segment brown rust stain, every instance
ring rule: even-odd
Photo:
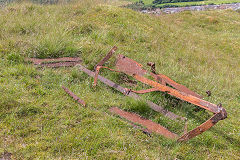
[[[123,118],[124,118],[134,123],[140,124],[141,125],[145,127],[150,131],[155,132],[164,136],[168,138],[173,139],[177,138],[179,136],[176,134],[171,132],[164,127],[150,120],[144,119],[138,115],[134,113],[130,113],[122,110],[116,107],[113,107],[109,109],[110,111],[111,112],[116,114]]]
[[[126,57],[123,55],[119,55],[117,59],[116,66],[118,70],[132,76],[132,75],[136,74],[144,76],[147,72],[146,70],[142,69],[142,65],[131,59]]]

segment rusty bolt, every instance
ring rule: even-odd
[[[151,69],[152,73],[156,74],[155,63],[151,62],[148,62],[147,65],[151,67]]]
[[[210,90],[206,91],[206,92],[209,98],[210,95],[211,97],[211,91]]]

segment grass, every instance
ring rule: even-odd
[[[217,4],[223,4],[236,3],[240,3],[240,0],[203,0],[205,1],[191,2],[183,2],[173,3],[157,4],[153,6],[157,7],[164,8],[168,7],[173,6],[181,7],[194,5],[194,6],[198,5],[202,5]],[[153,4],[152,2],[155,0],[142,0],[145,5],[148,6],[152,6]],[[139,2],[139,0],[128,0],[134,2]]]
[[[136,159],[239,159],[240,129],[239,115],[240,95],[240,53],[239,13],[231,10],[222,10],[198,12],[185,12],[169,15],[156,16],[146,15],[124,8],[116,6],[126,2],[110,1],[104,2],[100,1],[85,1],[64,5],[40,5],[29,3],[11,4],[0,10],[0,142],[0,155],[6,152],[12,153],[14,159]],[[34,57],[45,58],[69,56],[81,57],[85,66],[90,69],[115,45],[119,47],[117,54],[121,53],[143,64],[147,68],[146,62],[152,61],[156,63],[157,71],[168,76],[204,96],[204,99],[216,104],[221,102],[228,113],[228,118],[220,122],[213,128],[201,135],[185,143],[178,143],[155,134],[150,137],[133,128],[124,121],[117,117],[110,114],[107,110],[112,106],[117,106],[123,109],[135,112],[165,126],[176,133],[182,133],[182,124],[173,122],[148,108],[145,104],[126,97],[100,82],[95,90],[91,88],[93,79],[78,71],[77,68],[37,69],[31,64],[24,62],[24,57]],[[141,97],[151,100],[180,115],[187,117],[189,122],[189,130],[205,121],[212,114],[204,111],[195,112],[193,106],[162,93],[149,93]],[[88,104],[88,107],[84,108],[78,104],[62,90],[61,85],[68,87]],[[103,70],[102,74],[126,87],[131,87],[118,80],[121,75]],[[106,65],[114,69],[114,57]],[[212,90],[212,97],[206,97],[205,90]],[[146,88],[146,86],[140,84],[137,89]]]

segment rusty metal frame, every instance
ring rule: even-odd
[[[152,130],[163,135],[166,137],[175,139],[177,137],[177,141],[186,141],[200,134],[209,129],[213,126],[219,121],[227,118],[227,113],[220,103],[218,106],[207,101],[203,100],[201,96],[182,85],[177,83],[168,77],[162,74],[157,74],[156,71],[155,64],[151,62],[147,64],[151,67],[151,71],[150,75],[157,81],[154,81],[144,77],[148,73],[147,70],[143,69],[143,66],[137,62],[123,55],[119,55],[117,58],[116,65],[117,71],[103,66],[103,65],[113,54],[112,49],[102,61],[96,65],[96,69],[94,77],[94,83],[93,87],[97,85],[97,80],[102,78],[99,78],[99,73],[101,68],[106,68],[113,71],[122,72],[133,77],[137,80],[154,88],[138,91],[134,91],[130,89],[122,88],[121,92],[128,95],[134,93],[132,92],[139,93],[146,93],[154,91],[160,91],[165,92],[177,98],[195,105],[214,113],[212,117],[202,124],[196,128],[188,132],[186,132],[187,125],[185,125],[185,131],[182,136],[170,136],[176,134],[167,132],[165,128],[157,124],[157,126],[151,122],[148,122],[152,125],[156,126],[161,132],[154,130]],[[140,121],[136,116],[136,115],[125,112],[115,108],[110,111],[114,112],[122,117],[131,121],[135,123],[139,123],[146,126],[150,130],[149,126],[144,122]],[[135,117],[139,121],[133,121],[130,117]],[[168,84],[169,86],[165,85]]]

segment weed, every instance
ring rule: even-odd
[[[8,60],[10,64],[18,64],[23,62],[24,60],[22,56],[20,55],[22,54],[17,53],[13,52],[15,53],[11,53],[7,55],[7,60]]]
[[[72,43],[71,42],[67,42],[61,39],[49,38],[42,40],[39,45],[33,47],[27,51],[27,53],[30,57],[43,58],[48,58],[67,57],[75,57],[80,56],[81,52],[78,48],[74,47]]]

